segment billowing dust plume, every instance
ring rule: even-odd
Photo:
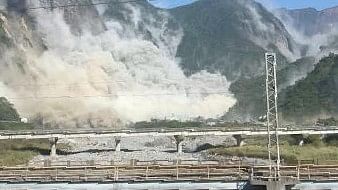
[[[81,35],[73,34],[69,25],[65,22],[62,10],[47,11],[42,9],[31,14],[35,17],[36,32],[41,36],[45,48],[42,52],[17,44],[20,51],[19,55],[14,51],[8,50],[4,59],[0,60],[0,96],[5,96],[13,103],[23,117],[33,118],[39,115],[43,115],[45,122],[56,123],[61,126],[113,126],[120,122],[148,120],[152,118],[172,118],[185,120],[200,116],[208,118],[222,116],[236,101],[233,96],[228,90],[230,84],[223,75],[202,71],[189,77],[185,76],[179,65],[179,59],[174,57],[175,51],[183,34],[180,28],[168,35],[166,27],[158,28],[148,25],[151,35],[160,39],[157,44],[134,31],[137,26],[143,20],[137,16],[137,8],[127,4],[135,22],[126,27],[125,23],[116,20],[104,19],[105,30],[95,35],[88,31],[82,31]],[[14,63],[16,59],[21,60],[21,64]],[[23,26],[19,29],[24,32],[27,28]]]

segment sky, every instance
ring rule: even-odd
[[[197,0],[147,0],[150,2],[154,5],[162,8],[171,8],[183,5],[189,4]]]
[[[338,6],[338,0],[256,0],[264,5],[269,8],[278,8],[285,7],[283,8],[293,9],[308,8],[310,7],[318,9],[316,10],[321,10],[332,7],[337,6]]]
[[[338,6],[338,0],[256,0],[264,5],[269,8],[279,8],[283,7],[291,9],[296,9],[312,7],[318,9],[316,10],[321,10],[327,8]],[[154,5],[159,7],[166,8],[170,8],[174,7],[191,3],[197,0],[150,0]]]

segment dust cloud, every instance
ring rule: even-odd
[[[221,116],[237,102],[228,89],[230,84],[225,77],[217,73],[210,73],[202,71],[189,77],[185,76],[179,65],[179,59],[175,57],[175,52],[183,34],[180,28],[168,36],[166,27],[152,28],[148,29],[155,39],[163,36],[161,45],[155,45],[153,41],[148,40],[133,30],[142,19],[137,16],[137,7],[128,6],[136,21],[125,28],[125,23],[111,19],[104,19],[106,30],[95,35],[88,31],[83,31],[81,35],[74,35],[69,25],[65,22],[62,10],[49,11],[45,10],[36,11],[33,15],[36,21],[36,31],[41,37],[46,50],[40,52],[33,48],[28,48],[19,44],[15,45],[22,52],[18,55],[8,49],[4,59],[0,61],[0,95],[8,98],[15,106],[23,117],[33,118],[41,114],[47,122],[57,124],[62,127],[83,126],[115,126],[120,123],[141,121],[156,118],[178,119],[185,120],[200,116],[207,118]],[[13,62],[17,59],[21,60],[19,64]],[[24,27],[20,30],[31,30]]]

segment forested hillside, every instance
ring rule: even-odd
[[[236,98],[238,101],[236,104],[229,112],[226,116],[227,119],[241,120],[242,119],[248,120],[252,119],[256,121],[259,116],[265,115],[266,109],[265,81],[265,80],[265,75],[260,76],[247,79],[242,79],[238,80],[231,85],[230,90],[234,93]],[[277,71],[278,90],[280,94],[284,91],[286,87],[292,85],[298,80],[304,77],[313,69],[315,62],[315,58],[311,57],[305,57],[287,65],[286,67]],[[280,102],[284,102],[283,98],[280,98]]]
[[[282,95],[282,99],[280,107],[283,112],[285,117],[287,118],[299,120],[311,118],[315,120],[316,118],[321,117],[337,116],[338,112],[338,55],[332,54],[320,60],[320,61],[315,67],[315,69],[311,72],[303,79],[299,81],[293,86],[288,87]]]
[[[261,5],[251,0],[200,0],[190,5],[176,8],[169,11],[180,24],[183,28],[184,34],[182,41],[178,47],[177,56],[182,59],[181,64],[187,74],[193,73],[203,69],[215,72],[219,71],[231,80],[235,80],[239,78],[248,78],[262,74],[264,70],[264,54],[267,50],[278,52],[279,61],[281,68],[287,61],[286,56],[292,59],[290,55],[297,52],[299,47],[297,46],[284,26],[276,17]]]
[[[20,119],[19,115],[15,109],[14,109],[12,104],[7,101],[6,98],[0,97],[0,121],[19,121]]]

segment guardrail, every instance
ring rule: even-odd
[[[218,160],[183,160],[179,159],[171,160],[160,160],[142,161],[134,159],[125,162],[121,162],[114,160],[99,161],[93,160],[77,161],[79,160],[53,160],[47,159],[43,161],[43,167],[67,167],[88,166],[99,166],[97,167],[104,166],[135,166],[156,165],[162,165],[166,166],[175,165],[195,165],[193,166],[200,165],[220,165],[218,166],[225,165],[242,165],[242,161],[238,159]]]
[[[269,178],[269,166],[263,166],[228,165],[215,165],[211,164],[193,165],[189,164],[157,165],[130,165],[120,166],[80,166],[28,167],[0,167],[0,182],[60,182],[102,182],[145,181],[230,181],[265,180]],[[281,166],[281,174],[283,178],[288,178],[303,181],[338,181],[338,165],[310,165],[290,166]]]
[[[147,165],[145,166],[99,166],[65,167],[48,167],[36,168],[32,167],[22,168],[12,168],[8,167],[0,168],[0,182],[15,182],[24,181],[28,182],[32,181],[37,182],[54,182],[58,181],[69,182],[84,182],[93,181],[98,182],[121,181],[179,181],[191,180],[192,181],[211,180],[234,181],[240,178],[243,179],[248,180],[246,173],[247,168],[241,168],[230,166],[200,165],[202,166],[184,165],[173,165],[169,166],[157,165]]]
[[[132,133],[155,132],[163,133],[168,132],[182,132],[187,131],[196,132],[201,131],[199,132],[218,131],[257,131],[266,131],[266,127],[263,126],[259,127],[219,127],[197,128],[139,128],[141,129],[133,128],[128,128],[114,129],[114,130],[107,128],[76,128],[76,130],[62,129],[47,129],[25,130],[0,130],[0,134],[46,134],[61,133],[70,134],[95,133],[101,134],[108,133]],[[281,127],[280,130],[283,131],[295,131],[310,130],[321,131],[334,130],[338,130],[338,126],[328,126],[324,127],[320,126],[312,126],[310,127]]]

